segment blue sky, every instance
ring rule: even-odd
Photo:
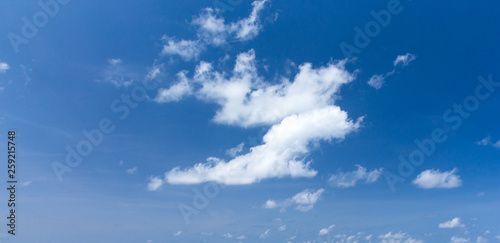
[[[8,129],[16,129],[18,153],[17,236],[8,235],[5,223],[0,234],[2,242],[474,242],[500,242],[499,188],[500,133],[498,129],[500,97],[498,3],[493,1],[451,3],[411,1],[283,1],[269,0],[243,1],[110,1],[42,0],[38,1],[0,1],[0,102],[0,133],[6,136]],[[7,217],[8,207],[2,202],[0,209]],[[7,202],[6,190],[0,196]]]

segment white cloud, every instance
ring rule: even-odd
[[[241,143],[237,145],[237,146],[227,150],[226,153],[227,154],[231,156],[232,157],[234,157],[240,153],[243,149],[245,143]]]
[[[385,78],[392,76],[396,71],[396,69],[393,69],[393,70],[385,74],[376,74],[372,76],[368,82],[369,85],[378,90],[382,87],[385,82]],[[416,59],[416,56],[412,54],[408,53],[405,55],[399,55],[394,62],[394,66],[398,66],[400,64],[404,67],[406,66],[412,61]]]
[[[286,225],[282,225],[284,226],[280,226],[279,229],[281,231],[285,231],[286,229]]]
[[[379,238],[382,239],[402,239],[407,236],[406,233],[399,232],[399,233],[392,234],[392,232],[388,232],[388,233],[384,235],[380,235]]]
[[[0,73],[5,73],[9,68],[10,70],[10,66],[6,63],[4,62],[0,62]]]
[[[232,77],[225,79],[223,73],[213,71],[210,64],[204,63],[199,66],[195,78],[196,82],[201,83],[202,87],[197,93],[198,97],[203,100],[219,104],[221,108],[214,117],[214,122],[245,127],[260,125],[272,125],[291,115],[306,112],[314,109],[328,107],[334,100],[334,94],[338,91],[340,86],[353,80],[354,76],[344,69],[344,62],[331,63],[326,66],[315,69],[309,62],[299,66],[299,72],[295,77],[293,83],[284,77],[280,83],[272,85],[262,80],[257,74],[255,51],[251,51],[238,55]]]
[[[463,184],[459,176],[454,174],[458,171],[455,167],[454,169],[450,171],[440,172],[440,170],[427,170],[418,175],[416,179],[412,183],[423,189],[440,188],[444,188],[446,189],[459,187]]]
[[[325,235],[329,233],[335,226],[336,225],[331,225],[327,228],[324,228],[319,231],[319,236]]]
[[[148,189],[150,191],[155,191],[159,189],[161,189],[160,188],[164,182],[163,181],[160,177],[151,177],[149,178]]]
[[[379,89],[382,87],[385,82],[385,79],[388,77],[392,76],[395,72],[395,70],[393,70],[385,74],[376,74],[372,76],[368,82],[369,85],[378,90]]]
[[[24,181],[26,182],[21,182],[20,186],[22,187],[26,187],[30,185],[31,183],[32,185],[32,181]]]
[[[481,236],[478,236],[476,240],[476,243],[486,243],[489,241]]]
[[[499,148],[500,148],[500,140],[498,141],[494,144],[493,145],[494,147]]]
[[[122,60],[118,58],[112,58],[107,60],[108,66],[104,70],[101,79],[101,81],[107,82],[112,84],[118,87],[127,87],[131,85],[134,81],[134,80],[138,79],[138,75],[131,71],[132,67],[124,64]]]
[[[229,27],[225,23],[224,17],[217,16],[217,12],[210,8],[208,8],[201,12],[199,17],[196,18],[191,22],[195,25],[199,27],[198,32],[198,38],[209,44],[216,46],[226,44],[229,33],[228,34]]]
[[[489,136],[485,137],[485,138],[481,140],[476,142],[477,145],[481,145],[485,146],[491,144],[491,140],[490,136]]]
[[[380,89],[385,81],[385,76],[383,75],[373,75],[368,82],[368,84],[376,89]]]
[[[416,59],[416,56],[412,54],[408,53],[404,55],[398,55],[394,62],[394,66],[398,66],[400,63],[403,66],[407,66],[410,62]]]
[[[355,165],[358,169],[354,171],[350,172],[340,172],[336,174],[330,176],[328,180],[329,185],[336,187],[346,188],[350,187],[354,187],[358,181],[363,180],[367,183],[373,183],[379,178],[382,173],[383,169],[375,169],[371,171],[367,171],[365,168],[360,165]]]
[[[179,80],[180,81],[172,85],[167,89],[163,88],[159,89],[158,95],[155,99],[156,102],[160,103],[171,102],[175,101],[176,102],[182,99],[184,96],[189,95],[192,93],[192,88],[187,78],[186,77],[186,72],[178,72],[177,76]]]
[[[414,239],[407,234],[405,233],[400,232],[395,234],[392,234],[392,232],[390,232],[382,236],[381,234],[378,239],[382,239],[381,243],[423,243],[423,241]]]
[[[460,222],[460,218],[456,217],[452,219],[452,220],[441,223],[437,226],[440,228],[452,228],[465,227],[465,225]]]
[[[309,168],[310,161],[306,162],[304,158],[311,151],[311,144],[321,141],[340,141],[348,134],[358,129],[362,118],[355,122],[348,118],[347,112],[334,105],[336,94],[342,85],[354,80],[354,76],[343,68],[346,61],[331,63],[324,67],[314,68],[308,63],[301,65],[293,83],[284,78],[280,84],[272,84],[265,82],[257,75],[254,50],[238,55],[232,75],[228,79],[226,74],[213,71],[210,63],[201,62],[197,67],[193,78],[190,82],[199,87],[193,92],[197,98],[207,102],[218,103],[221,107],[213,119],[217,123],[246,127],[260,125],[273,125],[264,136],[262,145],[252,147],[248,153],[240,155],[227,162],[218,158],[208,158],[206,163],[200,163],[182,171],[178,166],[165,174],[166,182],[173,184],[195,184],[210,181],[226,184],[251,184],[267,178],[298,177],[314,177],[317,172]],[[161,90],[157,100],[163,97]]]
[[[247,238],[243,235],[236,237],[236,239],[241,240]]]
[[[493,147],[500,148],[500,140],[494,143],[491,141],[491,137],[489,136],[481,140],[476,142],[477,145],[481,145],[484,146],[488,145],[492,145]]]
[[[205,50],[207,45],[217,46],[221,46],[227,43],[228,40],[247,41],[257,36],[262,28],[260,18],[259,16],[267,0],[257,0],[252,3],[252,11],[248,17],[228,24],[225,23],[225,19],[221,16],[218,15],[219,11],[211,8],[207,8],[201,11],[200,15],[192,20],[192,24],[197,27],[198,40],[178,40],[174,38],[165,36],[163,39],[165,42],[162,52],[163,55],[177,55],[186,61],[196,60],[201,53]]]
[[[264,208],[272,209],[275,208],[279,207],[279,205],[276,201],[272,200],[267,200],[265,204],[264,203]]]
[[[197,87],[195,93],[198,99],[220,105],[221,109],[216,114],[213,120],[217,123],[247,127],[261,125],[272,125],[291,115],[301,113],[315,109],[327,107],[335,101],[335,96],[342,85],[351,82],[355,76],[344,69],[345,61],[334,63],[330,63],[325,67],[313,68],[310,63],[301,64],[299,71],[292,82],[284,77],[279,84],[270,85],[270,82],[266,82],[257,74],[257,70],[254,49],[238,55],[234,69],[230,78],[226,73],[214,71],[211,63],[201,62],[197,67],[194,77],[186,81],[186,75],[178,75],[180,82],[187,82]]]
[[[270,230],[269,229],[267,230],[259,236],[261,237],[259,238],[264,238],[268,237]]]
[[[108,63],[111,65],[115,65],[123,63],[121,59],[117,58],[115,59],[111,58],[113,59],[108,59]]]
[[[146,79],[149,80],[153,80],[164,76],[164,64],[157,64],[155,63],[149,70],[146,76]]]
[[[457,237],[458,236],[452,236],[450,240],[450,243],[466,243],[470,242],[470,239]]]
[[[134,174],[137,173],[138,168],[136,167],[132,167],[134,168],[130,168],[126,170],[126,173],[130,174]]]
[[[235,23],[231,24],[230,29],[236,33],[236,38],[243,40],[248,40],[253,38],[258,35],[262,27],[260,26],[259,12],[263,9],[265,4],[268,0],[257,0],[252,3],[253,8],[250,16],[244,19],[240,20]]]
[[[288,199],[282,200],[284,201],[267,200],[263,207],[267,209],[272,209],[280,207],[283,210],[290,206],[294,206],[296,205],[295,209],[304,212],[311,210],[319,199],[321,195],[324,191],[322,188],[316,191],[309,189],[307,189],[299,193]]]
[[[297,194],[293,197],[292,196],[292,201],[296,204],[298,204],[297,209],[301,211],[307,211],[311,209],[318,200],[323,192],[325,190],[321,188],[315,192],[311,190],[305,190]]]
[[[178,236],[182,234],[182,231],[179,231],[175,233],[174,236]]]
[[[233,235],[229,233],[226,233],[222,235],[223,237],[228,238],[232,238],[233,236]]]
[[[164,41],[164,45],[161,54],[164,55],[178,55],[186,61],[196,60],[200,54],[205,48],[203,44],[198,41],[184,40],[178,40],[174,38],[165,35],[162,39]]]

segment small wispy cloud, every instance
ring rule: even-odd
[[[129,174],[136,174],[138,169],[137,167],[132,167],[134,168],[130,168],[126,170],[126,173]]]
[[[385,75],[378,75],[376,74],[372,76],[368,82],[369,85],[376,89],[380,89],[384,83],[385,81]]]
[[[410,62],[415,60],[416,58],[415,54],[407,53],[404,55],[398,55],[396,59],[394,61],[394,66],[402,65],[403,66],[407,66]]]
[[[492,142],[491,137],[489,136],[486,137],[476,142],[477,145],[486,146],[490,145],[496,148],[500,148],[500,140],[496,142]]]
[[[186,61],[196,60],[200,54],[205,48],[203,44],[198,41],[186,40],[177,40],[176,38],[165,35],[161,38],[165,42],[161,54],[164,55],[177,55]]]
[[[456,217],[451,220],[441,223],[437,226],[440,228],[452,228],[465,227],[465,225],[460,222],[460,218]]]
[[[153,177],[152,175],[149,179],[149,182],[147,187],[149,191],[155,191],[160,189],[164,182],[160,177]]]
[[[281,211],[284,212],[288,206],[296,205],[295,209],[304,212],[311,210],[319,199],[321,195],[324,191],[322,188],[316,191],[309,189],[307,189],[295,195],[291,198],[280,201],[271,200],[271,199],[267,200],[263,207],[267,209],[281,208]]]
[[[236,146],[227,150],[226,153],[227,154],[232,157],[234,157],[240,153],[242,151],[245,144],[246,143],[241,143]]]
[[[486,243],[489,241],[487,239],[481,236],[478,236],[476,240],[476,243]]]
[[[160,89],[156,98],[155,97],[155,101],[159,103],[163,103],[177,101],[181,100],[184,97],[191,94],[192,93],[192,89],[191,85],[189,81],[186,77],[186,72],[182,71],[177,74],[177,75],[179,82],[173,84],[168,88],[164,88]]]
[[[412,183],[420,188],[427,189],[438,188],[447,189],[459,187],[463,184],[459,176],[455,174],[458,170],[455,168],[450,171],[441,172],[440,170],[426,170],[422,172],[417,177]]]
[[[111,58],[107,60],[108,64],[105,68],[101,76],[97,81],[105,82],[110,83],[117,87],[127,87],[131,85],[134,81],[134,80],[138,79],[138,75],[133,73],[130,66],[124,64],[120,58]]]
[[[118,58],[111,58],[113,59],[108,59],[108,63],[111,65],[115,65],[123,63],[122,62],[122,60]]]
[[[31,183],[32,185],[32,181],[24,181],[26,182],[22,182],[20,183],[21,187],[26,187],[30,185]]]
[[[8,69],[9,71],[10,67],[7,63],[3,62],[0,62],[0,73],[5,73]]]
[[[368,82],[369,85],[378,90],[378,89],[382,88],[386,78],[392,76],[396,71],[396,67],[401,66],[401,67],[405,67],[412,61],[416,59],[416,55],[408,53],[404,55],[398,55],[396,59],[395,59],[393,63],[395,68],[391,71],[384,74],[376,74],[371,77]]]
[[[470,239],[469,238],[465,238],[454,236],[452,236],[450,240],[450,243],[469,243],[470,241]]]
[[[476,145],[480,145],[484,146],[492,144],[491,143],[491,137],[489,136],[486,137],[476,142]]]
[[[261,237],[259,238],[264,238],[268,237],[270,230],[269,228],[268,230],[267,230],[259,236]]]
[[[330,225],[329,227],[321,229],[319,232],[319,236],[325,235],[329,233],[330,233],[330,231],[336,226],[334,225]]]
[[[378,180],[384,170],[382,168],[371,170],[373,171],[367,171],[364,167],[360,165],[355,165],[358,169],[354,171],[348,172],[340,172],[336,174],[330,176],[328,180],[329,185],[336,187],[344,188],[353,187],[357,184],[358,181],[365,181],[365,183],[372,183]]]

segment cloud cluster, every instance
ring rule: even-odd
[[[417,177],[412,183],[423,189],[442,188],[447,189],[459,187],[463,184],[459,176],[455,174],[458,170],[456,168],[450,171],[441,172],[440,170],[426,170],[422,172]]]
[[[383,169],[375,169],[371,171],[367,171],[365,168],[360,165],[355,165],[358,169],[354,171],[350,172],[340,172],[336,174],[330,176],[328,180],[330,186],[343,188],[354,187],[358,181],[364,180],[367,183],[373,183],[379,178],[382,173]]]
[[[458,236],[452,236],[450,240],[450,243],[466,243],[470,242],[470,239],[466,238],[456,237]]]
[[[414,239],[411,237],[406,233],[399,232],[399,233],[392,234],[392,232],[389,232],[389,233],[382,235],[381,235],[377,238],[381,239],[381,243],[423,243],[423,241]]]
[[[257,36],[262,28],[260,16],[260,12],[264,9],[265,5],[268,0],[257,0],[252,3],[252,10],[249,16],[234,22],[226,24],[224,18],[218,14],[220,12],[211,8],[207,8],[202,11],[199,16],[192,20],[191,24],[197,27],[197,40],[190,40],[178,39],[165,35],[163,38],[164,43],[162,53],[164,55],[176,55],[180,57],[185,61],[196,60],[201,53],[205,50],[208,45],[215,46],[221,46],[227,44],[228,41],[247,41]]]
[[[292,81],[284,77],[278,85],[267,82],[258,75],[254,50],[238,54],[234,68],[231,74],[215,71],[210,63],[200,62],[191,78],[187,78],[184,71],[179,74],[179,81],[168,88],[160,90],[155,100],[159,103],[177,101],[179,97],[193,95],[204,102],[215,103],[220,106],[213,119],[216,123],[246,127],[265,125],[272,125],[264,136],[262,144],[251,147],[248,153],[239,155],[228,161],[218,158],[208,158],[206,163],[199,163],[188,169],[174,168],[165,174],[165,182],[173,184],[196,184],[210,181],[233,185],[254,183],[266,178],[299,177],[314,177],[317,172],[309,167],[311,161],[304,161],[311,149],[311,145],[320,141],[342,140],[347,134],[359,129],[362,117],[355,121],[350,120],[347,113],[334,104],[338,92],[341,86],[352,81],[355,76],[344,68],[345,61],[330,63],[325,66],[316,68],[309,63],[302,64]]]
[[[297,194],[290,198],[280,201],[271,200],[267,200],[263,207],[267,209],[271,209],[280,208],[282,212],[286,210],[286,208],[291,206],[295,206],[295,209],[304,212],[311,210],[319,199],[321,195],[324,191],[322,188],[316,191],[309,189],[307,189]]]

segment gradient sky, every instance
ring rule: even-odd
[[[407,0],[371,1],[280,1],[274,0],[234,1],[122,1],[32,0],[28,1],[0,1],[0,136],[5,142],[8,129],[16,129],[18,150],[17,235],[7,235],[7,191],[1,192],[1,242],[410,242],[500,242],[500,130],[499,17],[500,3],[493,1],[424,2]],[[7,171],[0,176],[6,186]]]

